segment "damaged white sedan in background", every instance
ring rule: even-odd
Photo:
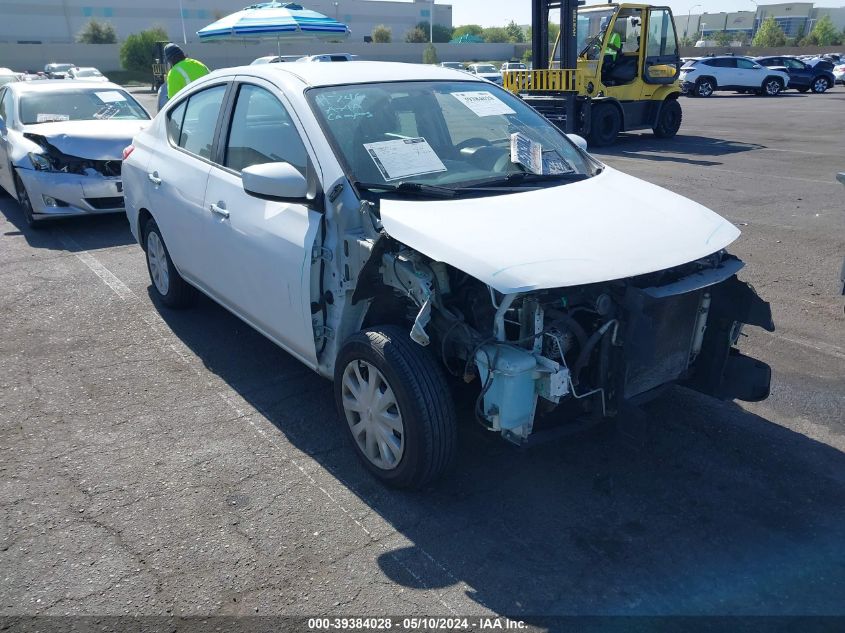
[[[155,297],[170,308],[187,305],[198,288],[316,371],[334,381],[336,403],[353,446],[369,470],[387,484],[418,488],[443,473],[455,456],[457,419],[451,389],[474,389],[475,415],[484,426],[517,444],[530,440],[538,416],[562,423],[580,416],[612,417],[628,402],[652,398],[667,384],[681,384],[722,399],[759,400],[769,396],[770,367],[741,354],[736,346],[743,323],[774,330],[769,305],[735,275],[744,264],[723,250],[740,235],[734,226],[700,204],[602,165],[584,150],[584,139],[567,137],[522,101],[494,85],[460,71],[420,65],[352,62],[345,64],[273,64],[221,70],[191,84],[133,141],[123,165],[129,226],[145,251]]]
[[[19,201],[28,224],[35,227],[48,218],[105,213],[122,212],[124,207],[121,174],[122,150],[149,121],[149,115],[129,94],[115,84],[78,81],[51,80],[39,82],[21,82],[8,84],[0,90],[0,186]]]

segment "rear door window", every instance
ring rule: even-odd
[[[193,94],[188,99],[181,103],[168,114],[168,134],[170,142],[185,150],[203,158],[210,159],[212,155],[212,148],[221,106],[223,102],[226,89],[226,85],[217,85]]]

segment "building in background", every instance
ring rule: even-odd
[[[816,7],[810,2],[794,2],[766,5],[760,4],[755,11],[747,11],[694,14],[675,16],[679,37],[691,37],[700,32],[702,39],[710,39],[717,33],[725,31],[738,37],[743,33],[750,40],[765,19],[772,16],[783,29],[787,37],[795,38],[809,33],[817,21],[826,15],[830,17],[837,29],[842,30],[845,26],[845,8]]]
[[[70,43],[91,18],[112,23],[120,41],[130,34],[161,25],[175,42],[183,42],[183,33],[188,42],[197,41],[196,31],[227,14],[235,12],[250,4],[248,0],[0,0],[0,8],[3,18],[0,22],[0,43]],[[431,22],[432,7],[434,7],[434,23],[452,27],[452,5],[434,4],[430,0],[390,1],[356,0],[306,0],[302,6],[335,18],[349,26],[352,33],[350,42],[362,42],[365,36],[369,36],[376,25],[383,24],[393,29],[393,41],[404,41],[405,33],[421,21]]]

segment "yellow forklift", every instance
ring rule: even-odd
[[[503,86],[522,98],[564,131],[584,135],[594,147],[612,144],[620,132],[651,128],[657,137],[671,138],[678,132],[682,119],[678,78],[681,62],[673,15],[670,7],[639,4],[609,4],[579,7],[577,0],[532,0],[532,50],[535,69],[503,72]],[[549,52],[549,10],[560,9],[560,34]]]

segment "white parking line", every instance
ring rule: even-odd
[[[200,368],[194,355],[181,349],[184,344],[176,338],[158,313],[146,302],[141,301],[135,293],[90,252],[85,250],[71,237],[60,230],[58,234],[60,242],[122,300],[132,304],[146,324],[178,357],[186,365],[211,388],[216,387],[207,377],[207,372]],[[295,459],[283,453],[282,448],[275,440],[273,434],[260,427],[241,405],[250,407],[237,392],[220,379],[225,388],[215,392],[239,418],[247,417],[249,424],[262,439],[272,444],[279,452],[281,458],[291,463],[312,486],[321,492],[331,505],[355,524],[368,538],[370,542],[375,543],[424,589],[428,584],[408,565],[393,552],[388,550],[388,538],[376,536],[327,490],[328,486],[322,484]],[[477,605],[470,603],[457,609],[445,599],[445,594],[457,591],[461,596],[477,593],[466,582],[462,581],[418,544],[412,543],[413,547],[423,556],[441,570],[453,584],[437,594],[438,602],[454,616],[467,614],[477,610],[478,605],[488,610],[490,615],[500,615],[476,598]],[[252,407],[271,426],[266,414],[259,409]],[[331,478],[330,473],[321,468],[320,472]],[[359,494],[359,498],[369,506],[373,506]],[[389,535],[399,534],[395,529]]]

